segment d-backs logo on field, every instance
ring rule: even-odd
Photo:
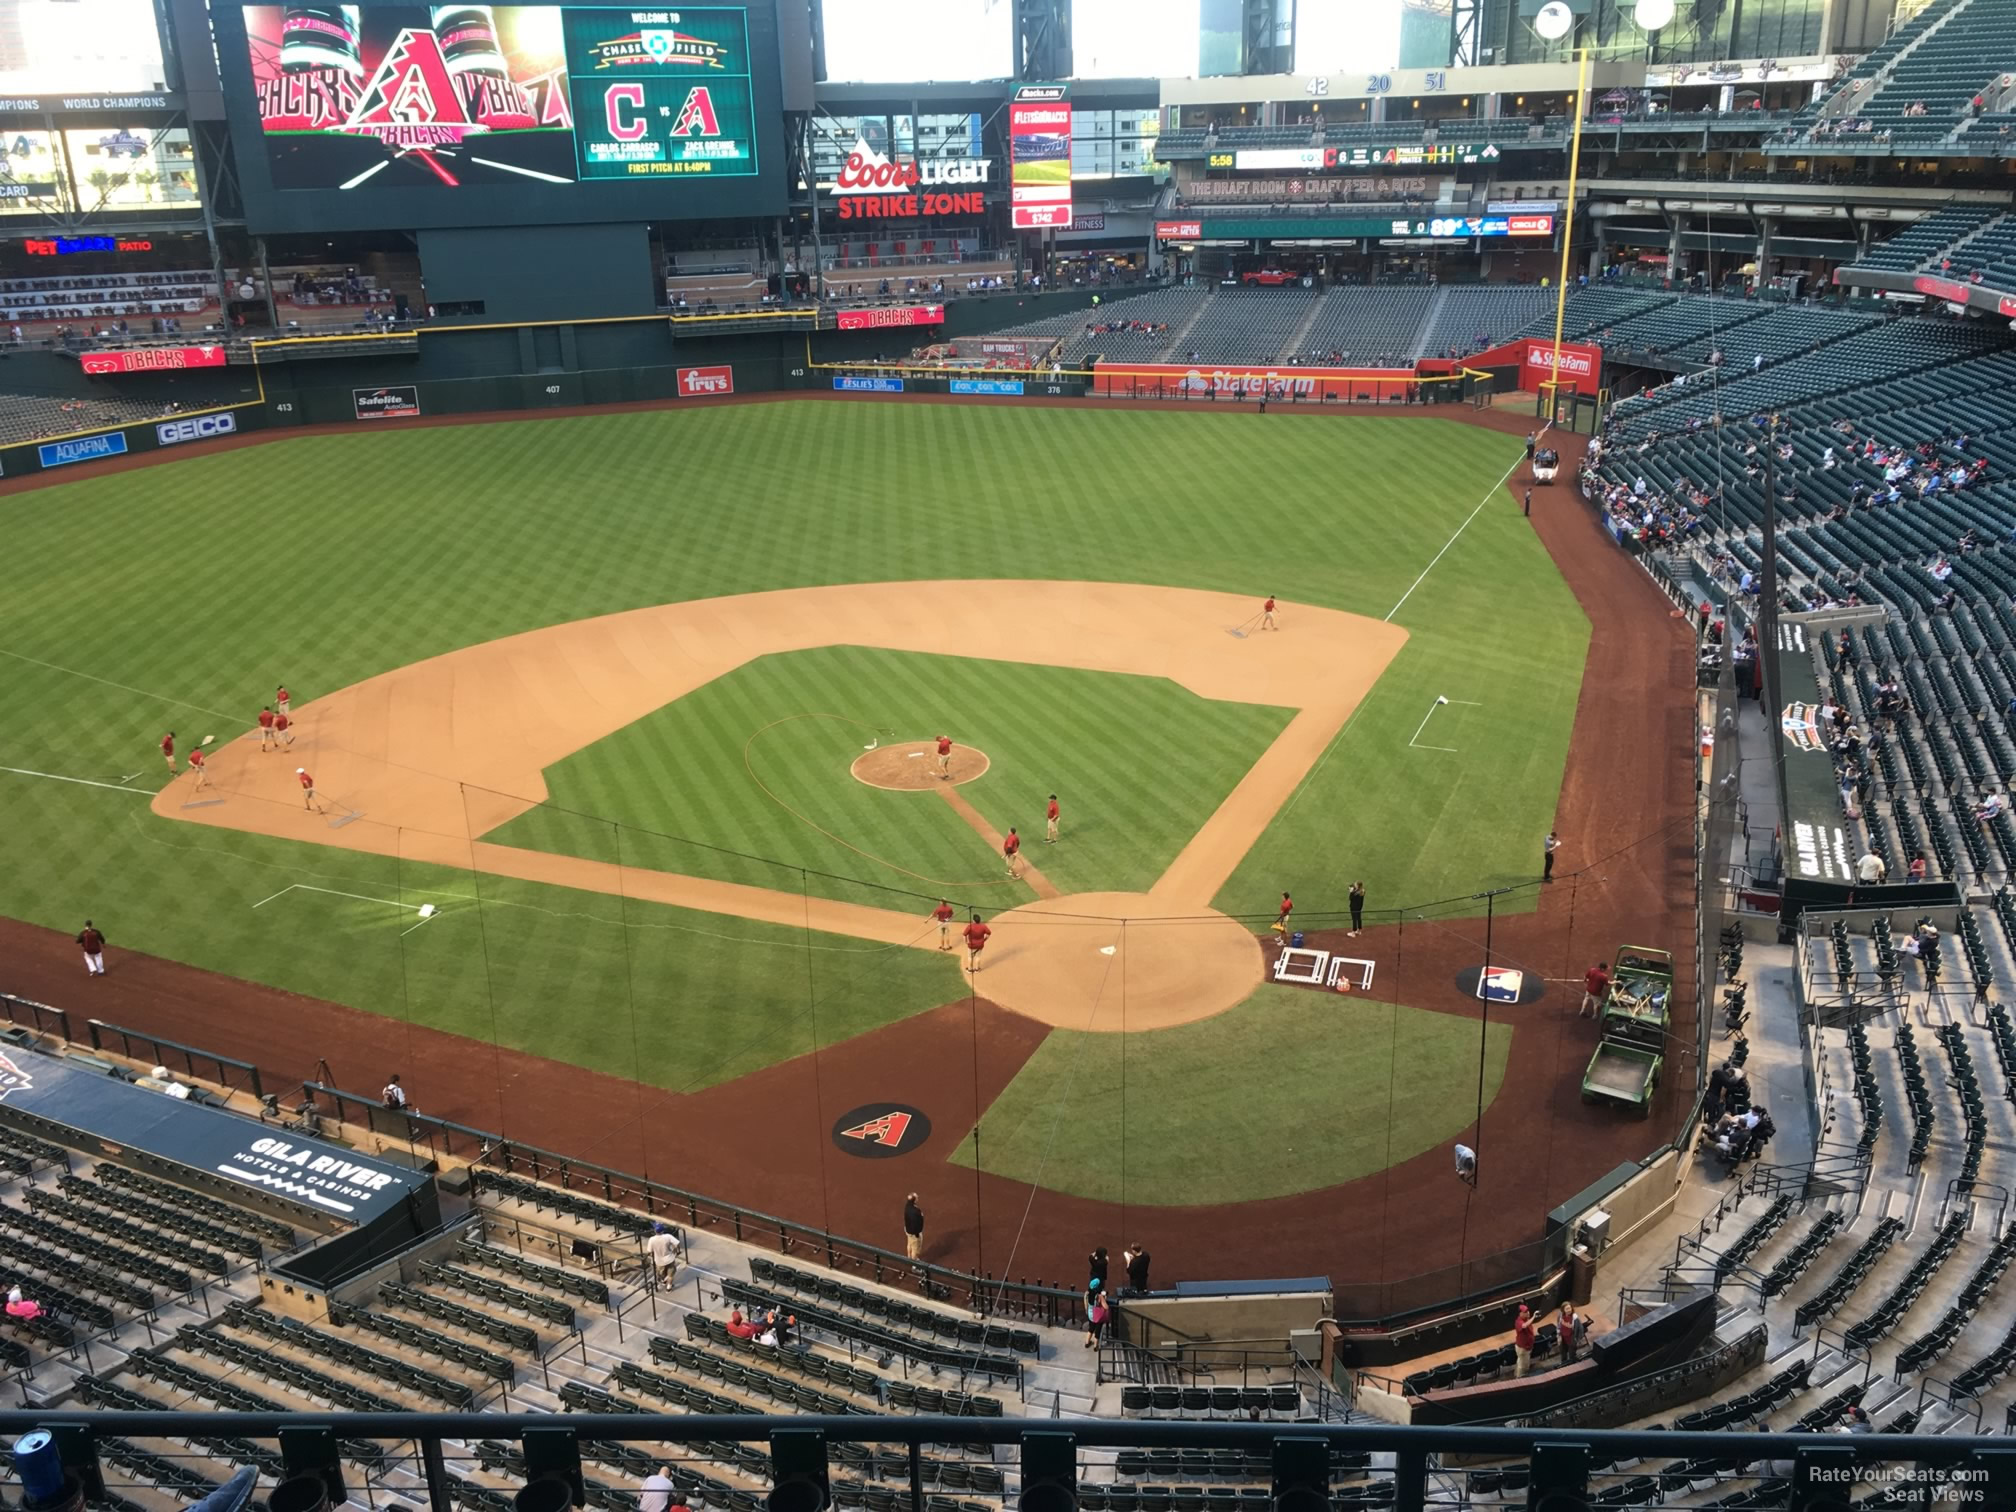
[[[34,1077],[11,1057],[4,1053],[0,1053],[0,1100],[15,1091],[32,1089]]]
[[[932,1126],[927,1115],[912,1106],[892,1103],[863,1105],[843,1115],[833,1126],[832,1135],[835,1145],[846,1153],[863,1158],[887,1158],[904,1154],[921,1146],[929,1137]]]

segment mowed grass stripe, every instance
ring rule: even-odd
[[[1187,1025],[1131,1035],[1053,1030],[985,1115],[978,1144],[985,1171],[1091,1199],[1149,1205],[1236,1203],[1294,1194],[1365,1177],[1447,1142],[1474,1121],[1479,1052],[1484,1060],[1486,1109],[1501,1087],[1514,1030],[1500,1022],[1488,1028],[1457,1016],[1288,987],[1264,986],[1234,1010]],[[952,1160],[971,1166],[974,1146],[970,1138],[958,1144]]]
[[[958,790],[1000,834],[1019,828],[1038,867],[1066,891],[1143,890],[1160,874],[1290,717],[1289,710],[1202,700],[1165,680],[851,647],[761,657],[561,762],[546,773],[555,804],[585,809],[659,835],[624,836],[626,858],[644,854],[696,875],[807,889],[819,896],[920,911],[941,894],[992,912],[1033,899],[1027,883],[1009,883],[999,853],[935,792],[890,792],[859,783],[849,769],[869,740],[923,741],[943,732],[956,740],[955,773],[971,747],[986,753],[991,766]],[[564,850],[566,828],[529,815],[491,834],[500,843]],[[1067,843],[1042,847],[1044,805],[1053,790],[1070,806]],[[807,868],[808,876],[762,877],[785,869],[704,851],[701,842]],[[1164,761],[1154,731],[1184,730],[1190,747]]]

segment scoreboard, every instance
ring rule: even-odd
[[[243,57],[243,74],[227,68],[227,97],[251,222],[256,230],[411,228],[776,214],[784,205],[775,10],[761,0],[742,6],[383,5],[253,6],[212,12],[243,24],[242,44],[219,27],[220,54]]]

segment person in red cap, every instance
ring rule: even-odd
[[[290,699],[289,690],[283,685],[276,687],[276,693],[274,706],[278,714],[287,715],[290,711]]]
[[[196,779],[195,790],[201,791],[207,780],[207,773],[204,754],[200,747],[190,749],[189,758],[189,766]]]
[[[1515,1377],[1523,1377],[1530,1372],[1532,1352],[1537,1341],[1537,1332],[1530,1307],[1522,1303],[1518,1309],[1513,1331],[1516,1361]]]
[[[947,900],[941,899],[940,903],[932,912],[931,917],[939,926],[941,942],[939,948],[942,951],[951,949],[951,926],[955,911]]]
[[[292,734],[290,717],[284,712],[275,714],[273,729],[277,745],[291,747],[294,738]]]
[[[160,743],[160,748],[164,756],[169,771],[172,776],[177,774],[178,770],[175,757],[175,732],[171,730],[165,734]]]
[[[316,794],[313,776],[304,768],[297,768],[297,777],[304,792],[304,807],[314,808],[318,813],[323,811],[320,805],[316,803]]]
[[[257,719],[260,736],[262,753],[274,747],[276,716],[271,707],[262,707]]]
[[[971,917],[971,922],[965,927],[964,934],[969,957],[969,963],[966,969],[971,973],[977,973],[980,954],[991,934],[991,929],[982,922],[980,915],[976,912]]]
[[[1011,827],[1002,847],[1007,867],[1007,874],[1012,879],[1019,879],[1019,853],[1021,842],[1017,828]]]
[[[1263,605],[1261,629],[1266,630],[1279,630],[1276,621],[1276,599],[1270,594]]]
[[[953,744],[950,738],[941,734],[936,739],[937,758],[940,769],[941,780],[949,779]]]
[[[1060,812],[1058,796],[1053,792],[1049,797],[1046,812],[1047,833],[1045,843],[1055,843],[1058,837]]]

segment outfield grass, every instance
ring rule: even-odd
[[[984,1115],[979,1152],[986,1172],[1095,1199],[1152,1205],[1237,1203],[1313,1190],[1376,1173],[1453,1138],[1475,1119],[1478,1054],[1484,1053],[1486,1107],[1499,1091],[1514,1030],[1446,1014],[1280,986],[1264,986],[1235,1010],[1190,1024],[1129,1035],[1054,1030]],[[970,1167],[974,1144],[968,1138],[952,1158]]]
[[[1292,716],[1292,710],[1205,700],[1167,680],[846,646],[761,657],[546,769],[550,802],[489,833],[499,843],[572,853],[580,843],[607,844],[606,826],[584,826],[570,810],[631,826],[625,859],[691,875],[799,890],[856,903],[924,912],[939,895],[995,911],[1033,900],[1029,884],[1006,880],[1000,854],[935,791],[895,792],[865,786],[849,773],[869,740],[922,740],[946,729],[990,759],[986,773],[956,789],[1000,834],[1019,826],[1034,864],[1060,891],[1146,891]],[[1112,760],[1115,730],[1182,730],[1183,740],[1158,743],[1151,783],[1137,764]],[[1065,844],[1042,845],[1044,802],[1053,790],[1069,808]],[[750,855],[786,864],[751,864]]]
[[[1495,489],[1521,450],[1510,437],[1428,419],[789,402],[292,439],[0,499],[10,570],[0,633],[0,766],[147,789],[162,776],[155,741],[242,729],[283,679],[299,701],[426,656],[548,624],[674,600],[836,582],[1009,576],[1105,579],[1281,596],[1286,634],[1301,601],[1399,620],[1413,636],[1337,744],[1226,888],[1220,904],[1247,912],[1288,886],[1307,912],[1340,906],[1350,879],[1365,878],[1374,910],[1527,873],[1553,812],[1588,627],[1518,510]],[[393,863],[153,818],[142,795],[0,773],[5,822],[0,912],[71,931],[90,913],[125,947],[488,1038],[491,1005],[397,987],[399,954],[355,951],[311,908],[251,903],[292,883],[346,877],[397,884]],[[619,932],[553,930],[535,971],[587,998],[626,972]],[[1482,699],[1480,738],[1452,754],[1410,752],[1407,741],[1433,693]],[[735,966],[741,1013],[789,1020],[805,1001],[801,964]],[[867,1015],[896,1016],[948,995],[936,972],[893,971]],[[485,983],[481,961],[442,921],[442,978]],[[545,1037],[544,1053],[602,1065],[587,1032]],[[568,912],[573,895],[522,884],[525,902]],[[1031,485],[1033,458],[1061,485]],[[495,1014],[499,1038],[518,1032],[510,1012]],[[487,991],[521,990],[500,974]]]

